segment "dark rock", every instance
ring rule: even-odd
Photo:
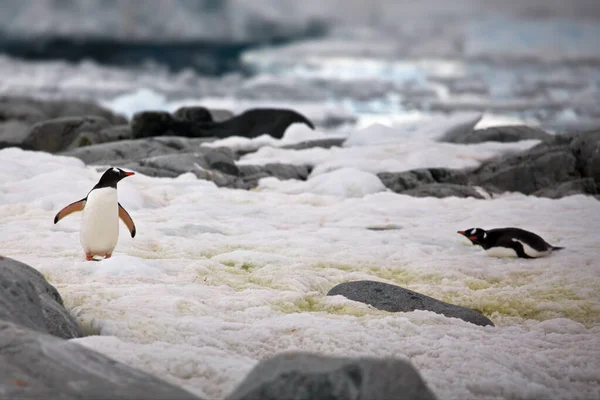
[[[127,123],[127,119],[121,115],[117,115],[105,108],[93,102],[78,100],[46,100],[17,96],[0,96],[0,121],[7,120],[17,120],[32,124],[49,119],[53,119],[65,117],[73,117],[94,116],[103,118],[115,125]]]
[[[220,171],[227,174],[236,176],[240,174],[239,169],[235,163],[233,153],[232,151],[226,148],[206,148],[203,155],[208,168]]]
[[[297,165],[274,163],[263,165],[239,165],[240,174],[245,182],[251,187],[256,187],[260,179],[268,177],[274,177],[283,180],[291,179],[302,180],[306,180],[311,171],[311,167],[306,165]]]
[[[161,155],[144,158],[136,162],[143,167],[149,167],[155,169],[176,173],[178,175],[189,172],[195,173],[199,170],[205,170],[209,168],[203,153],[195,152],[197,153],[181,153]],[[130,169],[136,169],[134,164],[127,164]]]
[[[23,147],[23,142],[27,137],[30,131],[30,125],[24,122],[17,120],[11,120],[4,122],[0,122],[0,148],[13,147]]]
[[[376,174],[385,186],[396,193],[402,193],[408,190],[414,189],[422,185],[441,183],[459,185],[468,185],[468,179],[467,175],[464,171],[441,168],[431,168],[429,169],[417,169],[404,172],[394,173],[385,172]]]
[[[280,147],[284,149],[301,150],[318,147],[328,149],[334,147],[341,147],[346,139],[344,138],[329,138],[327,139],[321,139],[305,141],[297,143],[282,146]]]
[[[306,180],[311,168],[307,166],[298,166],[282,164],[269,164],[262,166],[237,166],[234,160],[232,151],[227,148],[203,146],[213,139],[174,137],[157,137],[150,138],[130,140],[86,146],[62,152],[61,155],[76,157],[88,164],[117,166],[155,177],[175,177],[188,172],[194,173],[199,179],[211,180],[219,186],[242,189],[248,189],[256,187],[260,178],[273,176],[279,179],[295,179]]]
[[[134,170],[135,172],[143,174],[147,176],[154,177],[159,177],[174,178],[182,174],[181,173],[169,170],[162,169],[153,167],[148,165],[142,165],[139,163],[132,163],[128,164],[124,164],[119,167],[124,168],[130,170]]]
[[[165,112],[151,111],[139,112],[134,115],[131,124],[133,138],[140,138],[160,136],[179,136],[199,138],[213,137],[224,138],[232,136],[238,136],[252,138],[265,134],[271,135],[276,138],[281,138],[288,127],[294,123],[303,123],[314,130],[314,125],[307,118],[293,110],[281,109],[256,109],[246,111],[234,117],[221,122],[194,122],[178,119]]]
[[[150,157],[178,153],[188,153],[200,151],[205,148],[202,145],[215,139],[173,137],[159,137],[155,138],[148,138],[98,144],[74,149],[59,153],[62,155],[76,157],[88,164],[95,164],[128,163]]]
[[[227,399],[232,400],[278,400],[283,399],[306,400],[392,400],[397,399],[434,400],[436,397],[410,362],[405,360],[390,358],[353,358],[331,357],[307,353],[280,353],[269,359],[259,362]]]
[[[578,160],[577,167],[580,172],[581,176],[593,178],[597,184],[600,184],[600,130],[589,132],[585,132],[575,135],[570,135],[573,139],[569,144],[569,148]]]
[[[0,274],[0,320],[10,321],[15,323],[40,332],[49,333],[42,310],[39,297],[35,290],[34,286],[27,280],[16,280],[11,276],[7,276],[7,272],[3,271]],[[12,275],[9,270],[8,274]]]
[[[0,319],[9,320],[40,332],[47,333],[60,337],[68,339],[82,336],[83,334],[79,326],[72,316],[65,310],[62,298],[54,286],[48,283],[40,272],[25,264],[7,257],[0,256],[0,285],[3,289],[0,293],[0,302],[2,306],[0,310]]]
[[[568,196],[580,194],[584,194],[596,196],[600,194],[599,187],[593,178],[584,178],[562,183],[549,187],[541,189],[533,193],[534,196],[556,199]]]
[[[235,115],[231,111],[219,109],[210,109],[200,106],[185,106],[178,109],[173,113],[173,117],[179,120],[196,123],[209,122],[220,122],[231,118]]]
[[[451,196],[483,198],[481,194],[473,187],[477,186],[490,193],[516,192],[543,197],[556,198],[577,194],[584,194],[596,196],[600,193],[600,131],[556,135],[551,135],[541,143],[525,151],[508,153],[485,161],[478,167],[458,171],[444,168],[414,170],[398,173],[378,173],[379,177],[386,187],[395,192],[420,197],[424,196],[445,197]]]
[[[75,140],[79,134],[86,132],[98,132],[111,126],[110,123],[102,117],[63,117],[42,122],[35,124],[26,138],[23,142],[24,148],[39,151],[44,151],[54,153],[67,149]]]
[[[215,157],[216,150],[209,148],[202,148],[201,151],[190,153],[179,153],[162,155],[144,158],[132,163],[121,164],[118,162],[113,162],[114,165],[146,174],[150,176],[167,177],[175,177],[190,172],[200,179],[213,181],[216,185],[221,186],[235,188],[250,188],[237,178],[237,174],[232,174],[219,170],[219,168],[229,171],[234,172],[231,168],[237,168],[231,158],[228,164],[225,153],[220,153],[219,158]],[[206,158],[212,158],[212,165]]]
[[[526,194],[531,194],[536,191],[567,181],[580,178],[581,176],[577,168],[578,160],[567,146],[557,146],[543,144],[521,153],[514,155],[502,156],[483,163],[480,167],[471,173],[471,182],[482,187],[491,186],[506,191],[520,192]]]
[[[51,399],[64,400],[87,399],[127,399],[132,400],[199,399],[190,393],[167,383],[157,378],[127,366],[78,344],[24,328],[5,321],[0,321],[0,392],[4,399]]]
[[[213,118],[211,113],[207,108],[200,106],[188,106],[186,107],[181,107],[173,113],[173,117],[179,120],[184,121],[196,123],[201,122],[213,122]]]
[[[172,129],[175,121],[172,115],[168,112],[156,111],[143,111],[134,114],[130,123],[132,133],[132,137],[136,139],[159,136],[190,136],[172,132]]]
[[[453,143],[468,144],[478,143],[491,141],[494,142],[515,142],[523,140],[549,140],[553,136],[542,130],[537,128],[522,125],[518,126],[499,126],[482,129],[472,130],[455,131],[447,133],[440,141]]]
[[[61,300],[60,303],[54,300],[49,293],[39,293],[40,302],[42,307],[42,311],[45,318],[47,328],[49,333],[57,337],[68,339],[80,337],[84,336],[83,330],[75,320],[64,307]]]
[[[267,134],[275,138],[280,139],[283,135],[289,126],[295,123],[302,123],[314,130],[314,126],[311,121],[301,114],[293,110],[284,109],[256,108],[246,111],[232,118],[222,122],[209,125],[202,126],[203,130],[210,132],[210,136],[216,136],[222,138],[233,136],[239,136],[252,138]]]
[[[332,288],[327,294],[328,296],[341,295],[351,300],[368,304],[378,309],[391,312],[409,312],[417,310],[422,310],[431,311],[452,318],[458,318],[474,324],[484,326],[493,324],[489,319],[478,312],[467,308],[447,303],[419,293],[397,286],[381,282],[364,280],[342,283]]]
[[[257,186],[259,179],[266,177],[275,177],[279,179],[293,179],[306,180],[310,170],[307,166],[299,166],[283,164],[268,164],[263,166],[247,165],[236,166],[231,157],[220,149],[202,148],[201,151],[193,153],[180,153],[157,156],[141,159],[134,163],[120,164],[112,162],[114,165],[140,172],[150,176],[169,177],[175,177],[188,172],[195,174],[197,178],[213,181],[217,186],[241,189],[250,189]]]
[[[98,144],[118,141],[131,139],[132,137],[131,129],[129,125],[120,125],[107,128],[97,132],[86,132],[80,133],[71,145],[72,148],[83,147]]]
[[[465,198],[469,197],[473,197],[477,199],[484,199],[485,197],[473,187],[453,184],[441,183],[433,183],[419,186],[402,192],[402,194],[417,197],[434,197],[438,198],[453,197]]]

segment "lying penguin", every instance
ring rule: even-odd
[[[471,241],[473,245],[479,245],[485,250],[488,256],[495,257],[505,257],[536,258],[546,256],[553,252],[564,248],[551,245],[538,235],[534,233],[518,228],[510,227],[487,230],[477,228],[473,228],[456,232],[466,237]]]
[[[118,168],[108,168],[98,182],[92,189],[85,198],[68,205],[58,212],[54,219],[54,224],[74,212],[83,211],[80,229],[80,241],[88,261],[95,261],[94,256],[100,256],[109,259],[118,241],[119,231],[119,218],[124,222],[130,232],[132,239],[136,234],[136,227],[131,217],[118,201],[117,194],[117,183],[124,178],[133,175],[133,172],[126,172]]]

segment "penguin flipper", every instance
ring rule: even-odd
[[[132,238],[134,238],[136,234],[136,228],[134,223],[132,219],[126,210],[122,207],[120,203],[118,204],[119,208],[119,217],[125,224],[130,232]]]
[[[78,201],[72,203],[68,205],[58,212],[55,216],[54,220],[54,224],[55,224],[62,219],[70,214],[75,212],[79,212],[83,210],[85,206],[87,197]]]

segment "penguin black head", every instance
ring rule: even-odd
[[[129,176],[134,175],[134,172],[126,172],[119,168],[112,167],[106,170],[94,188],[112,187],[116,188],[119,181]]]
[[[464,231],[458,231],[456,232],[466,237],[471,241],[473,245],[478,245],[482,243],[487,237],[487,234],[485,230],[480,228],[471,228]]]

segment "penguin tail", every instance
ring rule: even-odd
[[[552,251],[557,251],[565,249],[565,247],[553,246],[551,246]]]

